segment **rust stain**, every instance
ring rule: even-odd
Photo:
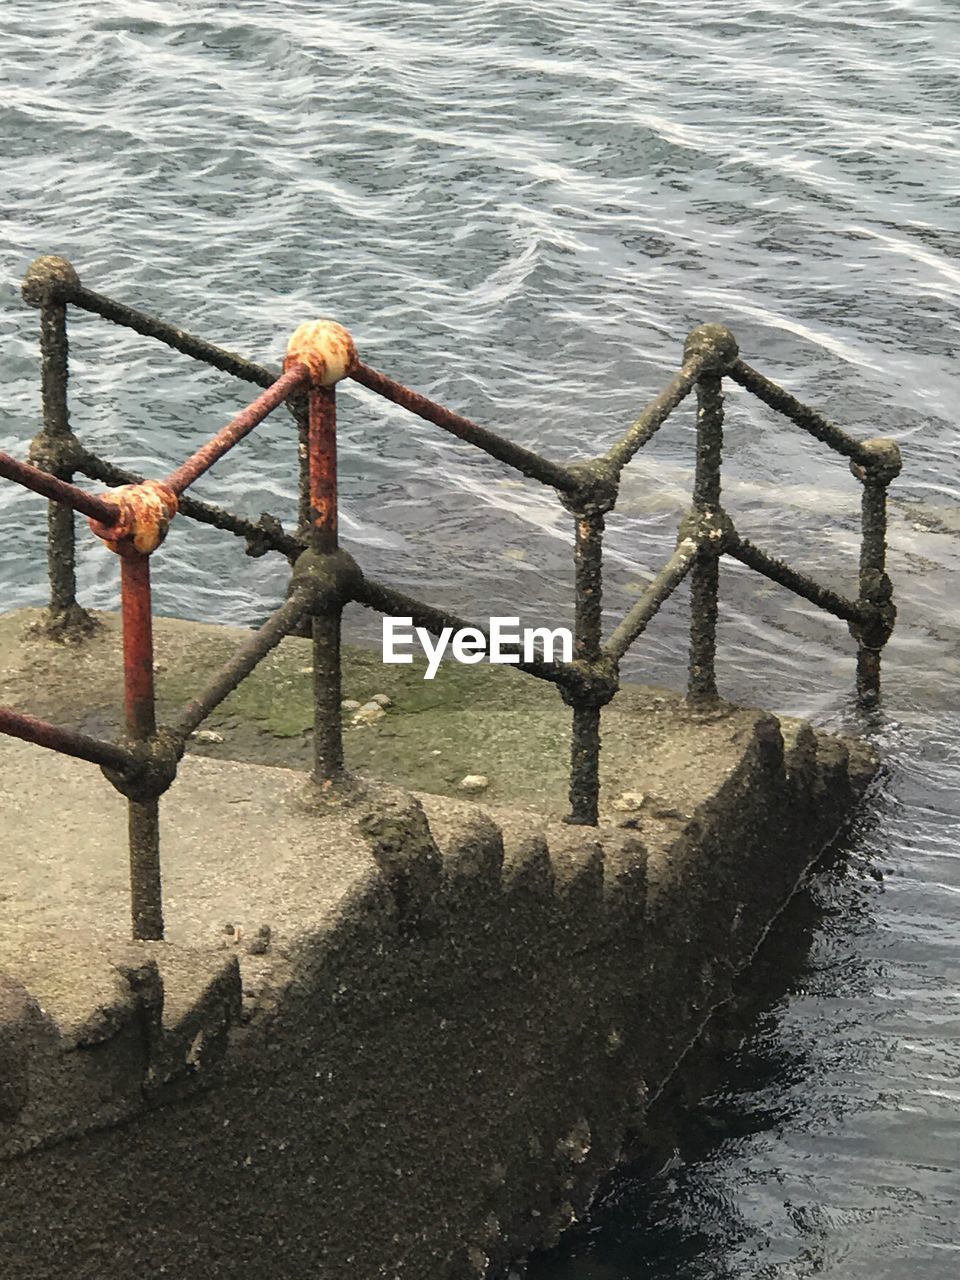
[[[109,500],[105,501],[29,463],[21,462],[5,452],[0,452],[0,476],[10,479],[34,492],[51,500],[63,503],[89,517],[108,522],[117,516],[117,509]]]
[[[10,735],[46,748],[120,770],[129,769],[136,763],[133,754],[117,744],[94,738],[75,730],[61,727],[27,714],[19,713],[6,706],[0,706],[0,732]]]
[[[149,554],[130,549],[129,543],[121,553],[121,599],[123,640],[126,729],[136,738],[147,739],[156,729],[154,688],[152,615]]]
[[[139,484],[125,485],[106,491],[100,498],[115,505],[119,512],[117,519],[110,525],[90,517],[89,523],[92,530],[117,555],[132,552],[149,555],[163,542],[172,519],[179,509],[179,500],[176,493],[162,481],[151,480]]]
[[[309,399],[309,461],[310,493],[313,524],[324,550],[336,549],[338,534],[338,500],[336,418],[335,391],[322,387],[311,387]]]

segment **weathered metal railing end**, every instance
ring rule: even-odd
[[[70,427],[68,400],[68,343],[65,306],[75,298],[80,281],[72,265],[62,257],[47,255],[33,261],[20,287],[25,302],[40,311],[42,428],[30,446],[30,462],[59,479],[70,483],[75,476],[79,444]],[[75,642],[96,629],[95,619],[76,602],[76,590],[74,513],[70,506],[51,498],[48,508],[47,558],[51,600],[40,621],[39,630],[51,638]]]
[[[872,706],[879,700],[881,652],[893,632],[896,616],[891,579],[886,571],[887,493],[890,483],[900,474],[902,463],[899,447],[893,439],[876,438],[861,442],[859,458],[851,461],[851,471],[863,484],[861,503],[862,538],[859,572],[859,605],[862,620],[850,624],[850,630],[858,644],[857,691],[861,705]]]

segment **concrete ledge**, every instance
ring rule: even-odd
[[[865,750],[757,711],[725,707],[697,717],[672,695],[633,690],[620,712],[619,773],[597,830],[570,827],[523,804],[474,803],[371,781],[355,805],[318,810],[297,771],[191,757],[162,808],[168,942],[128,943],[123,804],[93,768],[1,739],[5,843],[0,864],[0,1244],[5,1278],[126,1280],[131,1274],[350,1280],[407,1275],[422,1280],[492,1276],[531,1248],[549,1244],[584,1208],[737,981],[808,867],[842,823],[876,765]]]

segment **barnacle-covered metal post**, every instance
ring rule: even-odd
[[[588,673],[601,659],[602,576],[602,545],[604,518],[602,511],[576,512],[574,556],[575,576],[575,606],[574,661],[582,664]],[[573,711],[569,797],[571,809],[569,821],[579,824],[595,825],[597,821],[599,796],[600,720],[603,701],[591,687],[589,680],[575,685],[567,685],[563,692]]]
[[[73,481],[79,445],[70,428],[68,405],[68,345],[65,308],[81,285],[74,267],[63,257],[48,255],[37,258],[27,270],[20,289],[25,302],[40,310],[41,388],[43,427],[31,444],[29,459],[34,465],[67,482]],[[74,510],[69,505],[51,499],[48,509],[48,570],[51,600],[40,627],[45,634],[59,639],[77,639],[95,629],[95,621],[76,601]]]
[[[574,516],[574,570],[575,612],[573,660],[558,682],[562,698],[572,709],[571,755],[569,795],[570,809],[568,823],[594,826],[598,820],[600,782],[599,771],[601,744],[600,725],[602,708],[613,698],[619,686],[618,660],[604,652],[602,645],[603,538],[606,514],[615,507],[619,481],[619,469],[606,458],[571,466],[570,470],[577,483],[573,493],[559,493],[562,503]]]
[[[723,438],[723,410],[722,377],[738,357],[738,346],[729,329],[720,324],[704,324],[692,330],[686,341],[684,352],[685,363],[698,355],[703,362],[697,382],[697,438],[693,504],[690,521],[694,528],[699,550],[691,574],[691,619],[688,697],[693,702],[709,702],[717,698],[715,662],[719,580],[719,557],[723,550],[721,494],[721,461]]]
[[[101,495],[117,507],[119,515],[109,523],[90,518],[91,529],[120,557],[126,734],[131,743],[149,754],[156,732],[150,555],[161,544],[179,504],[177,495],[168,485],[156,480],[122,487]],[[159,796],[173,778],[148,769],[134,779],[111,777],[113,784],[127,796],[132,920],[135,939],[158,940],[164,937],[159,840]]]
[[[312,614],[314,685],[314,757],[313,780],[322,786],[338,782],[344,775],[342,731],[341,628],[343,607],[353,597],[361,575],[354,559],[339,549],[336,416],[336,384],[351,374],[358,362],[356,347],[349,331],[333,321],[319,320],[301,324],[290,338],[284,363],[284,371],[305,370],[308,377],[308,441],[309,516],[307,548],[295,563],[293,588],[306,579],[312,581],[315,593]]]
[[[865,621],[850,624],[851,632],[858,642],[857,683],[858,698],[863,705],[872,705],[879,699],[881,652],[895,627],[896,611],[892,598],[892,583],[886,571],[886,498],[888,486],[900,473],[902,464],[899,447],[893,439],[871,439],[860,443],[860,459],[851,461],[851,471],[862,483],[862,536],[859,575],[859,604],[865,615]]]

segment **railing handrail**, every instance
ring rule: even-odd
[[[314,666],[314,781],[326,788],[345,783],[341,726],[340,629],[343,606],[351,600],[386,614],[400,614],[433,632],[471,624],[368,578],[337,541],[336,385],[348,377],[555,490],[574,518],[575,634],[572,662],[523,661],[518,668],[555,684],[573,713],[569,822],[598,823],[600,712],[619,690],[619,662],[686,576],[692,579],[688,700],[704,705],[717,701],[715,662],[719,559],[725,553],[848,623],[858,645],[857,690],[863,704],[879,697],[880,653],[892,631],[896,615],[886,568],[886,490],[901,468],[894,440],[856,440],[745,363],[728,328],[702,324],[688,335],[680,371],[606,452],[586,462],[553,462],[411,390],[360,360],[349,332],[333,322],[306,322],[291,336],[282,372],[276,372],[82,286],[73,267],[63,258],[44,257],[31,264],[22,294],[41,314],[43,428],[31,446],[30,464],[0,453],[0,473],[48,498],[51,602],[45,616],[48,634],[88,631],[94,623],[76,601],[73,510],[87,514],[93,531],[121,556],[126,737],[112,744],[0,707],[0,731],[97,763],[130,805],[131,896],[134,937],[163,937],[158,798],[173,782],[189,735],[282,639],[311,618]],[[69,302],[263,388],[262,394],[164,480],[144,480],[85,449],[69,425],[66,307]],[[739,534],[720,500],[725,375],[848,459],[863,488],[858,599],[850,600],[761,550]],[[293,565],[290,595],[168,727],[156,727],[149,561],[177,512],[246,538],[248,555],[279,550]],[[604,643],[600,626],[605,515],[615,510],[622,470],[694,388],[697,394],[697,444],[692,506],[678,528],[677,549]],[[190,497],[185,489],[285,401],[294,409],[300,436],[300,520],[296,537],[266,512],[257,522]],[[94,496],[71,484],[76,472],[118,487]]]

